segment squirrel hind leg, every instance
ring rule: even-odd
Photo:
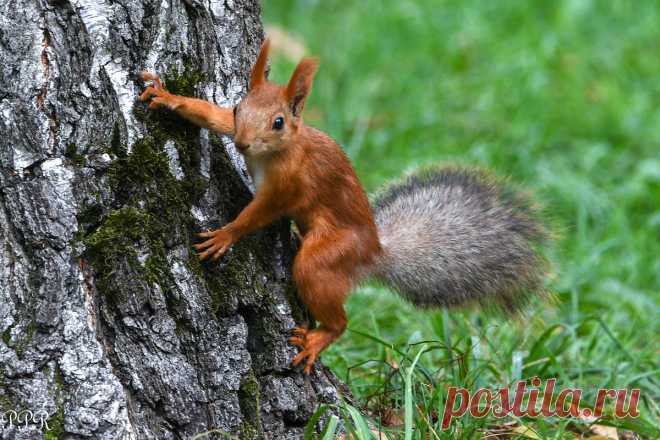
[[[294,345],[300,346],[302,349],[291,362],[295,366],[305,361],[304,373],[309,374],[314,363],[320,354],[325,349],[344,333],[347,323],[347,319],[343,304],[344,299],[350,289],[350,283],[346,280],[341,280],[333,273],[326,272],[325,277],[322,271],[313,272],[309,273],[313,280],[301,280],[297,277],[296,283],[298,287],[299,295],[313,316],[321,324],[318,328],[304,331],[297,329],[290,341]]]
[[[330,257],[327,246],[307,241],[303,245],[294,262],[293,273],[294,280],[300,297],[314,317],[320,324],[318,328],[311,330],[294,332],[295,336],[290,339],[291,344],[300,346],[302,350],[293,360],[293,365],[298,365],[306,359],[304,372],[308,374],[320,353],[339,337],[345,330],[347,323],[347,319],[343,304],[352,286],[349,276],[341,271],[337,261],[327,261],[323,256]]]

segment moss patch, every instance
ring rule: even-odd
[[[71,143],[66,146],[65,152],[65,157],[72,161],[75,165],[82,166],[85,162],[85,158],[83,154],[78,153],[78,148],[75,143]]]
[[[107,171],[109,182],[116,204],[111,211],[91,207],[84,212],[84,223],[87,230],[82,239],[86,246],[85,256],[97,273],[97,289],[111,301],[121,301],[157,282],[166,294],[174,283],[165,256],[168,249],[183,244],[189,246],[196,240],[193,236],[195,221],[190,213],[191,207],[204,194],[206,182],[199,172],[201,160],[199,128],[169,111],[150,111],[144,103],[136,103],[133,109],[135,117],[145,125],[147,135],[135,141],[128,155],[126,145],[122,144],[119,125],[115,123],[108,152],[116,157]],[[198,84],[205,76],[191,67],[191,63],[184,63],[185,67],[180,75],[174,68],[163,77],[170,92],[189,96],[195,95]],[[227,274],[211,278],[198,262],[188,265],[209,281],[213,296],[214,307],[216,311],[222,307],[228,287],[223,280],[227,278]],[[171,173],[165,146],[169,142],[173,142],[177,150],[180,165],[185,176],[178,181]],[[138,258],[138,251],[147,254],[143,265]],[[132,286],[127,285],[127,274],[131,275]]]
[[[107,296],[128,295],[132,289],[124,289],[123,282],[113,275],[120,261],[145,285],[157,283],[166,291],[171,277],[165,259],[165,250],[177,244],[190,242],[194,222],[189,213],[192,205],[204,192],[204,181],[199,174],[200,154],[199,129],[167,111],[147,111],[146,105],[137,102],[134,108],[135,117],[146,125],[147,135],[134,143],[130,155],[121,140],[119,123],[114,124],[109,152],[117,157],[108,170],[109,182],[118,206],[110,212],[100,212],[96,209],[85,210],[85,223],[92,228],[83,239],[87,249],[86,256],[97,272],[97,288]],[[164,148],[167,141],[174,141],[186,177],[181,181],[176,180],[170,172],[169,161]],[[183,75],[176,77],[171,71],[168,77],[169,81],[188,91],[194,88],[201,78],[199,74],[193,74],[187,69]],[[138,249],[148,252],[148,258],[143,266],[138,260]]]
[[[57,407],[56,413],[48,419],[47,423],[50,430],[44,431],[44,440],[58,440],[63,438],[64,430],[64,412],[63,408],[60,403]]]
[[[25,330],[24,335],[20,340],[18,340],[14,348],[17,356],[20,359],[22,359],[24,353],[28,346],[32,341],[34,337],[36,330],[36,322],[33,316],[27,325]]]
[[[5,344],[5,345],[9,346],[11,341],[11,328],[13,327],[8,327],[2,334],[2,339]]]
[[[19,324],[15,322],[2,332],[2,340],[6,345],[14,350],[18,358],[21,359],[28,346],[33,339],[36,332],[36,322],[33,316],[21,334],[23,334],[12,342],[11,330]]]
[[[3,394],[4,395],[0,395],[0,411],[4,412],[12,410],[15,410],[14,404],[8,396]]]
[[[263,437],[260,415],[260,386],[252,370],[250,370],[246,376],[241,382],[238,395],[242,416],[242,422],[240,426],[240,439],[257,439]]]
[[[172,94],[187,96],[198,96],[197,88],[199,84],[207,79],[207,75],[195,67],[190,57],[184,57],[183,64],[183,72],[179,73],[178,69],[173,65],[163,77],[166,87]]]
[[[115,121],[112,132],[110,144],[110,151],[118,157],[125,157],[127,152],[126,147],[121,141],[121,134],[119,125],[119,121]]]
[[[64,410],[62,400],[62,394],[63,380],[58,368],[55,369],[55,388],[54,390],[56,410],[54,414],[46,421],[50,429],[44,432],[44,440],[58,440],[64,437]]]

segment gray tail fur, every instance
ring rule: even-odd
[[[530,293],[542,291],[545,260],[538,252],[538,246],[548,238],[545,227],[537,219],[536,212],[526,198],[483,170],[448,167],[422,171],[388,187],[377,196],[373,207],[383,253],[376,265],[374,276],[419,307],[452,307],[474,302],[489,305],[494,305],[507,311],[516,311],[529,299]]]

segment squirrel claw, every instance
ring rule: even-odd
[[[292,330],[294,334],[289,340],[291,344],[301,347],[302,351],[297,354],[292,361],[292,365],[296,366],[300,364],[306,359],[305,366],[303,370],[304,374],[310,374],[312,367],[319,355],[338,335],[322,327],[313,330],[309,330],[305,327],[297,327]]]
[[[319,352],[313,352],[315,351],[305,349],[296,355],[293,360],[292,363],[293,366],[296,366],[302,362],[306,357],[307,360],[303,369],[304,374],[309,375],[311,372],[312,367],[318,356]]]
[[[152,81],[155,88],[158,89],[163,88],[162,83],[159,76],[153,73],[146,71],[141,71],[139,74],[140,79],[144,81]]]
[[[295,346],[303,347],[304,345],[304,338],[302,338],[298,336],[293,336],[289,338],[289,343]]]
[[[151,81],[152,85],[148,86],[139,96],[139,100],[143,102],[149,102],[149,108],[153,110],[163,107],[167,107],[171,96],[167,90],[164,87],[158,75],[144,71],[138,74],[143,81]]]
[[[210,231],[198,234],[198,236],[208,239],[198,244],[192,246],[199,252],[199,256],[200,260],[204,260],[210,256],[216,262],[229,248],[233,242],[232,238],[226,232],[219,228],[218,230]]]

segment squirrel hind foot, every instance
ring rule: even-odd
[[[302,347],[302,351],[297,354],[292,361],[292,366],[297,366],[306,360],[303,372],[309,376],[313,365],[322,351],[330,345],[338,336],[336,333],[322,326],[316,329],[309,330],[299,327],[293,330],[305,333],[297,336],[292,336],[289,340],[291,344]]]

